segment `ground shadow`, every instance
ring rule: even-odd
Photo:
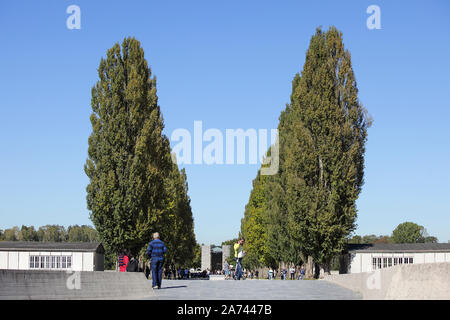
[[[164,289],[168,289],[181,288],[185,288],[188,286],[184,285],[179,285],[181,286],[175,286],[161,287],[160,290]]]

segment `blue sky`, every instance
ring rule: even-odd
[[[0,5],[0,121],[0,229],[16,225],[75,224],[91,224],[85,198],[88,181],[83,169],[87,154],[87,140],[91,130],[89,119],[91,88],[97,80],[97,67],[106,50],[127,36],[134,36],[140,41],[153,72],[157,79],[159,103],[162,109],[168,137],[177,128],[193,129],[194,120],[202,120],[204,129],[217,128],[225,132],[226,128],[276,128],[279,114],[289,100],[292,77],[302,69],[309,41],[318,26],[334,25],[343,32],[345,46],[350,51],[359,89],[359,98],[376,121],[369,131],[366,156],[365,185],[358,201],[357,234],[390,234],[399,223],[412,221],[425,226],[429,234],[437,236],[442,243],[450,240],[450,196],[449,143],[450,42],[448,16],[450,5],[447,1],[234,1],[72,1],[3,1]],[[258,165],[186,165],[197,238],[200,243],[218,243],[236,236]],[[367,6],[377,4],[381,10],[381,30],[369,30],[366,26]],[[68,30],[66,8],[73,3],[81,8],[81,30]]]

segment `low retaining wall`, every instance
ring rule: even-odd
[[[74,299],[80,300],[87,299],[153,299],[156,297],[149,282],[143,273],[109,272],[86,272],[45,271],[35,270],[0,270],[0,300],[49,299],[57,299],[61,300]]]
[[[330,275],[325,275],[324,280],[334,283],[360,293],[364,299],[374,300],[389,299],[450,299],[450,263],[428,263],[424,264],[400,265],[370,272],[350,274]]]

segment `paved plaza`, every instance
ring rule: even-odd
[[[361,299],[362,297],[357,293],[332,283],[322,280],[288,280],[284,281],[278,280],[246,280],[242,281],[226,280],[163,280],[161,289],[155,291],[156,299],[165,300],[243,300],[247,299],[264,300],[316,300],[320,299],[335,300]]]

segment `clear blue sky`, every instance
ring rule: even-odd
[[[112,45],[127,36],[135,36],[141,43],[153,72],[157,76],[159,101],[165,120],[167,136],[177,127],[192,130],[194,120],[202,120],[204,128],[276,128],[279,114],[289,100],[292,77],[302,69],[309,41],[318,26],[334,25],[343,32],[345,46],[351,52],[361,100],[376,121],[369,131],[366,158],[365,185],[358,201],[357,234],[389,234],[401,222],[412,221],[424,226],[442,242],[450,241],[450,131],[449,127],[450,109],[450,25],[448,21],[450,6],[449,1],[323,1],[210,1],[73,1],[3,1],[0,5],[0,137],[0,228],[5,229],[15,225],[76,224],[91,224],[85,198],[88,180],[83,171],[88,146],[91,88],[97,80],[97,69],[100,59]],[[217,243],[236,237],[258,165],[213,166],[186,165],[198,242]],[[380,5],[382,30],[368,30],[366,8],[372,4]],[[67,8],[72,3],[81,8],[81,30],[66,29]]]

